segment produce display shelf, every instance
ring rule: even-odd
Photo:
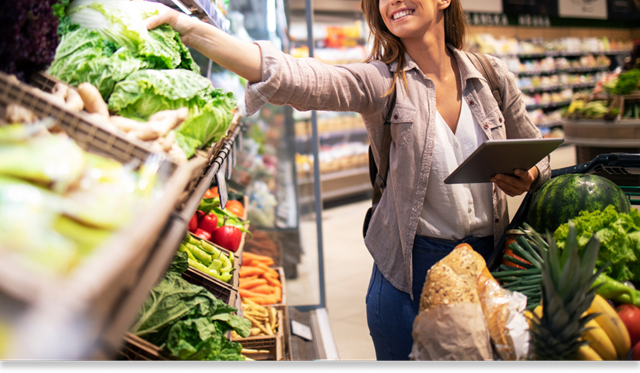
[[[219,142],[213,157],[210,163],[197,181],[192,189],[183,199],[175,211],[183,221],[188,222],[197,209],[206,192],[210,187],[216,174],[230,153],[233,145],[242,128],[241,122],[237,120],[230,129],[227,137]]]
[[[341,137],[345,137],[363,135],[367,133],[366,127],[362,127],[358,128],[355,128],[340,130],[321,132],[317,135],[321,141],[332,138]],[[307,142],[311,140],[311,135],[299,135],[295,137],[297,142]]]
[[[233,341],[238,342],[242,345],[243,349],[248,349],[262,351],[266,352],[252,353],[244,354],[254,360],[261,361],[267,360],[272,361],[280,361],[285,360],[285,353],[284,349],[285,341],[284,342],[285,336],[284,330],[286,322],[282,311],[277,308],[278,330],[276,334],[269,336],[253,336],[245,338],[232,339]]]
[[[585,73],[606,71],[610,68],[607,66],[599,66],[597,67],[584,67],[561,69],[541,70],[529,71],[513,72],[520,76],[527,76],[550,75],[566,73]]]
[[[631,50],[619,50],[615,51],[610,51],[547,51],[540,53],[497,53],[492,55],[500,58],[505,57],[516,57],[524,59],[534,59],[548,57],[577,57],[586,55],[590,54],[597,55],[622,55],[629,54]]]
[[[133,282],[134,286],[122,294],[122,298],[116,304],[100,335],[102,350],[93,354],[93,358],[113,357],[118,350],[122,342],[122,336],[127,332],[151,290],[163,277],[176,252],[176,247],[180,244],[187,226],[180,218],[172,216],[164,228],[162,234],[158,239],[154,248],[145,261],[145,265],[138,274],[137,278]]]
[[[228,286],[237,291],[239,283],[239,272],[241,260],[239,253],[234,253],[212,242],[198,237],[194,233],[188,232],[191,236],[198,240],[204,241],[210,245],[213,246],[229,257],[232,255],[234,256],[234,261],[233,268],[235,268],[232,274],[233,276],[231,282],[227,283],[206,274],[194,268],[190,267],[192,269],[205,276],[209,278],[213,281],[221,284],[225,286]]]
[[[557,108],[571,105],[571,101],[562,101],[560,102],[553,102],[545,104],[541,104],[529,105],[526,106],[526,110],[529,111],[537,109],[546,109]]]
[[[582,89],[591,88],[595,87],[596,83],[594,82],[590,82],[588,83],[566,84],[546,86],[532,87],[523,87],[519,89],[524,93],[532,93],[549,91],[553,91],[567,89]]]
[[[117,350],[118,357],[127,360],[173,360],[171,356],[163,352],[162,349],[127,331],[122,339],[123,345]],[[221,286],[219,282],[212,281],[212,278],[190,268],[181,275],[188,282],[195,285],[201,286],[211,293],[212,295],[230,305],[236,306],[237,292]]]

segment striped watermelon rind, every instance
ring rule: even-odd
[[[553,233],[560,225],[579,215],[580,211],[602,211],[609,205],[613,205],[617,212],[629,213],[631,206],[628,198],[622,190],[614,183],[606,178],[595,175],[575,174],[554,177],[546,183],[536,192],[530,206],[526,220],[536,231]]]

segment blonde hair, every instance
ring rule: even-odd
[[[399,76],[401,76],[404,84],[408,89],[408,84],[403,67],[405,63],[405,50],[404,46],[399,38],[391,33],[385,24],[379,10],[379,0],[361,0],[361,7],[373,38],[373,48],[366,61],[380,60],[386,64],[397,62],[398,66],[396,70],[391,88],[385,95],[389,95],[394,89]],[[459,49],[463,49],[467,27],[467,20],[462,7],[460,0],[451,0],[450,6],[444,9],[445,42],[451,44]]]

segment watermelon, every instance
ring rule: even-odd
[[[598,210],[602,211],[609,205],[613,205],[617,212],[629,213],[631,206],[628,198],[618,186],[606,178],[594,175],[576,174],[569,174],[553,178],[546,183],[536,192],[530,206],[526,221],[538,232],[548,232],[553,233],[562,224],[579,215],[579,212],[584,210],[592,212]]]

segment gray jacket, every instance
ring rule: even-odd
[[[393,286],[402,291],[411,294],[412,284],[412,249],[429,179],[435,135],[436,100],[434,83],[423,73],[409,55],[405,54],[406,62],[404,68],[408,82],[408,93],[402,81],[397,84],[397,101],[391,121],[392,142],[387,187],[369,225],[365,243],[380,271]],[[262,52],[262,81],[248,85],[246,93],[247,116],[255,113],[266,102],[278,105],[289,105],[299,110],[353,111],[361,114],[367,129],[376,162],[382,140],[384,119],[388,110],[388,97],[382,97],[393,83],[388,66],[381,61],[335,66],[326,65],[315,59],[303,58],[296,59],[279,51],[269,42],[257,42]],[[455,55],[462,79],[462,99],[466,100],[474,116],[489,139],[524,138],[542,138],[541,133],[528,117],[514,76],[500,59],[489,56],[502,84],[504,114],[500,111],[486,81],[463,52],[448,44]],[[495,243],[501,238],[509,222],[506,195],[494,185],[493,202],[493,230]],[[548,157],[537,165],[540,176],[531,189],[536,189],[550,178]],[[395,72],[398,64],[393,62],[390,71]]]

